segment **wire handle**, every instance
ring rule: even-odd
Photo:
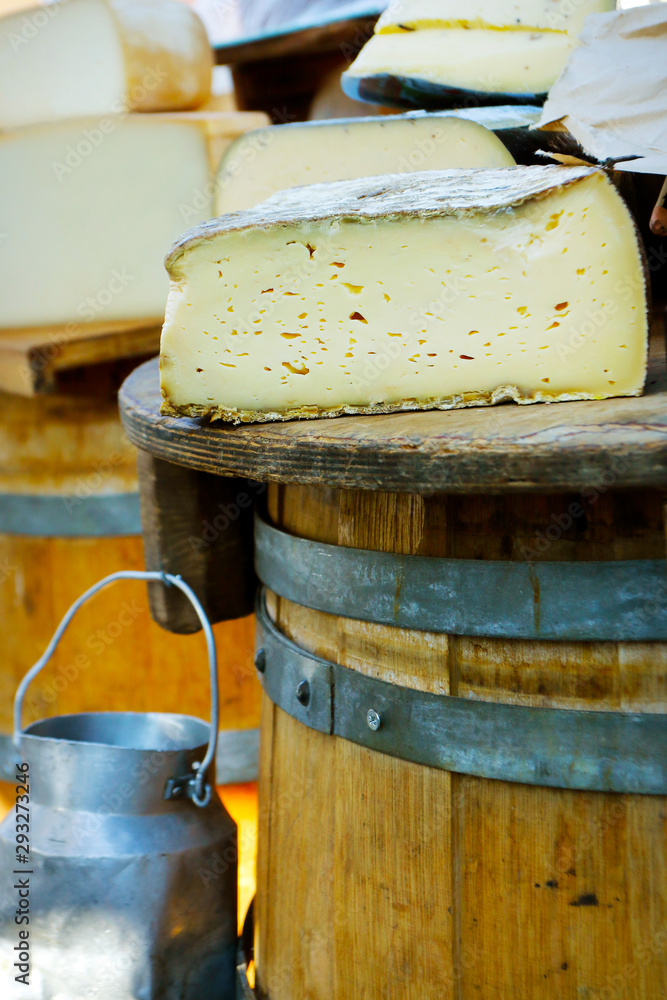
[[[173,779],[169,782],[165,797],[178,797],[184,793],[200,808],[206,807],[211,800],[212,788],[206,781],[206,774],[216,755],[219,719],[219,701],[216,647],[211,625],[203,608],[192,588],[179,577],[162,572],[136,571],[129,570],[112,573],[91,587],[73,603],[62,619],[43,655],[26,674],[18,686],[14,701],[14,727],[13,742],[18,752],[20,745],[20,738],[23,732],[22,725],[23,703],[27,689],[51,658],[70,622],[82,605],[98,592],[113,582],[130,579],[161,582],[168,586],[175,586],[188,597],[201,623],[205,635],[209,661],[211,697],[210,734],[207,751],[203,761],[197,767],[196,775],[185,780]]]

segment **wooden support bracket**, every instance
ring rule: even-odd
[[[212,623],[243,617],[252,613],[256,583],[253,566],[253,506],[266,487],[243,478],[228,478],[177,466],[139,451],[138,468],[146,569],[179,575],[193,588]],[[155,621],[169,631],[182,634],[197,632],[200,627],[196,614],[182,594],[159,584],[149,584],[149,599],[151,614]]]

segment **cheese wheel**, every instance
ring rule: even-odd
[[[615,0],[394,0],[377,23],[374,36],[368,41],[343,77],[343,87],[349,95],[365,97],[377,90],[389,100],[404,91],[422,93],[423,107],[464,106],[466,95],[474,95],[477,101],[504,95],[505,99],[542,101],[565,67],[588,15],[615,9]],[[414,103],[418,95],[409,100],[403,92],[398,104]],[[442,88],[439,104],[432,87]]]
[[[511,400],[527,403],[641,394],[647,359],[646,294],[642,258],[632,217],[605,173],[589,167],[530,166],[498,170],[436,171],[319,185],[282,192],[256,208],[217,219],[186,234],[166,258],[171,284],[161,347],[162,412],[242,422],[479,405]]]
[[[375,33],[385,33],[434,28],[456,27],[465,28],[486,28],[563,31],[579,35],[588,14],[608,12],[615,9],[617,0],[393,0],[380,18]]]
[[[215,171],[223,150],[242,130],[264,124],[267,117],[260,113],[218,113],[186,112],[149,115],[108,116],[33,126],[0,133],[0,184],[7,193],[2,214],[0,249],[0,328],[162,317],[168,288],[162,261],[166,251],[183,227],[211,218]]]
[[[213,58],[206,31],[200,19],[187,5],[176,0],[60,0],[54,3],[18,12],[0,19],[0,129],[53,120],[131,111],[142,112],[195,109],[205,103],[210,95]]]
[[[350,179],[388,173],[409,173],[421,170],[482,167],[497,168],[515,165],[514,159],[500,139],[482,125],[448,115],[416,113],[412,114],[278,125],[242,135],[229,149],[221,162],[216,182],[216,215],[255,206],[278,191],[307,184]]]

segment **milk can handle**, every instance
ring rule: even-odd
[[[118,571],[104,578],[79,597],[65,614],[43,655],[26,674],[17,688],[14,703],[14,744],[18,751],[22,732],[22,714],[24,697],[29,686],[50,659],[72,618],[82,605],[96,593],[115,581],[130,579],[161,582],[168,586],[175,586],[188,597],[201,623],[206,639],[209,663],[211,696],[210,733],[207,751],[194,776],[184,782],[177,777],[168,783],[167,797],[176,797],[186,793],[198,807],[204,808],[211,800],[211,787],[206,781],[206,773],[215,759],[218,735],[219,713],[219,700],[216,647],[211,626],[204,610],[193,590],[180,577],[161,572],[135,571]]]

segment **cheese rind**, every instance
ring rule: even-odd
[[[182,237],[166,260],[171,286],[161,344],[162,412],[243,422],[491,404],[509,399],[525,403],[641,394],[645,377],[647,345],[645,288],[642,260],[632,219],[612,184],[602,172],[589,168],[517,167],[506,170],[448,171],[366,179],[286,191],[254,209],[210,222]]]
[[[185,225],[211,218],[214,173],[222,150],[244,129],[265,122],[261,114],[194,112],[85,119],[0,132],[0,186],[12,196],[5,199],[0,227],[0,327],[7,328],[77,322],[148,318],[162,316],[168,285],[162,264],[165,251]]]
[[[241,136],[229,149],[221,162],[216,181],[216,214],[221,215],[255,206],[280,190],[307,184],[343,180],[390,173],[408,173],[420,170],[481,167],[496,168],[515,165],[515,161],[502,142],[489,130],[473,121],[463,120],[450,115],[418,113],[323,122],[309,122],[273,126]]]
[[[607,12],[615,9],[617,0],[394,0],[380,17],[375,29],[375,33],[387,33],[428,28],[485,28],[556,31],[564,31],[576,35],[580,34],[586,17],[590,14]]]
[[[203,23],[186,4],[172,0],[58,0],[58,2],[0,18],[0,129],[62,119],[132,111],[143,112],[195,109],[206,102],[210,93],[213,56]]]
[[[531,32],[516,30],[500,31],[481,29],[432,28],[413,32],[374,35],[367,43],[342,78],[348,80],[385,75],[424,81],[445,87],[491,94],[525,95],[546,94],[561,73],[576,42],[565,32]]]

